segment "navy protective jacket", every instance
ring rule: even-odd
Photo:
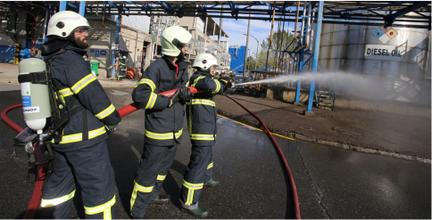
[[[84,109],[73,115],[68,124],[63,128],[61,141],[57,144],[52,144],[58,151],[68,151],[85,148],[93,145],[107,138],[106,126],[113,126],[117,125],[121,122],[121,118],[113,105],[107,96],[104,90],[96,78],[91,72],[89,63],[82,58],[86,51],[82,49],[69,45],[64,48],[65,52],[57,56],[52,62],[52,77],[53,83],[59,91],[65,103],[72,109],[83,105]]]
[[[188,81],[187,66],[186,62],[180,61],[175,64],[166,56],[163,57],[156,60],[145,70],[137,84],[133,90],[132,95],[133,100],[141,109],[145,109],[145,141],[150,144],[160,146],[173,146],[176,142],[180,143],[183,130],[184,106],[178,102],[169,107],[170,102],[170,98],[157,94],[159,93],[178,88],[184,87]]]
[[[218,79],[213,79],[210,73],[205,72],[198,70],[195,74],[191,76],[188,86],[194,86],[200,93],[195,94],[191,102],[187,107],[188,128],[191,141],[193,145],[207,146],[214,145],[216,140],[217,126],[216,124],[217,112],[215,101],[215,95],[222,93],[227,89]]]

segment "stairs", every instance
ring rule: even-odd
[[[315,93],[315,104],[317,108],[328,110],[334,110],[335,104],[335,98],[336,100],[335,94],[331,89],[327,90],[321,90],[321,89],[317,87]]]

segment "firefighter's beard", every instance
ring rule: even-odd
[[[80,48],[85,49],[89,48],[88,47],[88,44],[87,39],[83,38],[81,39],[76,39],[77,44]]]
[[[87,39],[83,37],[83,38],[72,37],[71,36],[70,41],[72,44],[73,45],[82,49],[86,49],[88,48],[88,44]]]

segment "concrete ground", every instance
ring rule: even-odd
[[[230,90],[226,94],[234,98],[261,118],[271,131],[279,134],[301,140],[318,143],[344,149],[382,155],[427,163],[431,164],[431,117],[411,116],[373,111],[338,109],[332,111],[313,108],[314,117],[307,117],[303,113],[307,106],[296,106],[291,103],[265,99],[239,94]],[[259,126],[259,122],[242,108],[225,96],[216,96],[216,102],[219,115],[220,114],[253,126]],[[17,84],[18,65],[0,63],[0,83]],[[104,88],[122,87],[133,88],[138,80],[127,79],[122,82],[99,75],[97,78]]]
[[[321,144],[274,136],[288,164],[296,185],[301,217],[307,219],[431,219],[431,168],[430,164],[343,149]],[[290,183],[274,147],[265,133],[223,117],[217,117],[218,138],[213,150],[214,160],[214,177],[222,182],[219,186],[204,189],[199,204],[209,209],[208,219],[276,219],[293,217],[293,198]],[[108,147],[115,178],[118,218],[129,219],[130,200],[135,172],[143,149],[144,133],[143,109],[122,118],[122,124],[107,139]],[[18,133],[0,121],[0,171],[1,175],[0,182],[0,219],[22,218],[33,190],[35,169],[27,167],[27,156],[22,147],[16,147],[17,157],[11,157],[13,137]],[[189,161],[191,146],[186,129],[174,160],[163,186],[163,192],[171,196],[171,202],[163,205],[150,205],[147,210],[146,218],[163,219],[189,219],[193,218],[180,210],[179,197],[184,172]],[[0,110],[20,102],[19,84],[0,84]],[[132,87],[106,87],[105,91],[117,109],[130,103]],[[25,127],[22,113],[19,108],[8,112],[8,118],[20,126]],[[84,218],[78,192],[74,200],[76,209],[72,209],[70,218]],[[218,104],[236,105],[230,100],[217,100]],[[237,99],[242,103],[248,103],[241,96]],[[258,103],[269,104],[258,100]],[[267,120],[261,115],[268,126]]]

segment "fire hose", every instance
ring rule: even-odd
[[[273,136],[264,123],[259,117],[237,101],[228,95],[224,95],[236,103],[256,118],[263,126],[277,151],[282,161],[287,175],[290,182],[293,196],[294,208],[294,216],[297,220],[301,218],[297,192],[294,180],[285,157],[284,156],[282,151]],[[45,171],[48,167],[48,163],[37,166],[36,181],[33,191],[32,197],[24,216],[25,219],[34,218],[36,214],[37,209],[39,206],[42,194],[41,190],[45,179]],[[15,130],[21,132],[23,129],[7,118],[6,113],[11,110],[22,106],[22,104],[16,104],[18,105],[11,106],[2,111],[1,118],[10,126]],[[134,102],[117,110],[120,116],[123,117],[140,109]],[[162,95],[170,97],[179,89],[176,89],[158,93],[158,95]],[[38,160],[42,157],[42,153],[38,147],[35,147],[35,155]],[[192,93],[197,93],[199,92],[196,88],[192,87],[188,87]]]

